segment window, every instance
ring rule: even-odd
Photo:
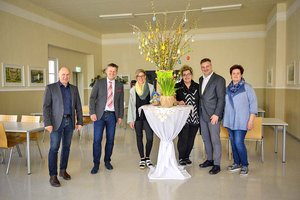
[[[58,66],[57,68],[58,64],[58,60],[55,58],[49,58],[48,60],[48,64],[49,70],[48,68],[49,74],[49,84],[56,82],[58,79]]]

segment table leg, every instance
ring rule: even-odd
[[[282,162],[285,163],[286,161],[286,126],[283,126],[282,139]]]
[[[26,132],[27,146],[27,165],[28,175],[32,174],[31,173],[31,168],[30,163],[31,165],[30,160],[30,133],[28,132]]]
[[[278,130],[276,125],[275,127],[275,150],[274,150],[276,154],[278,151]]]

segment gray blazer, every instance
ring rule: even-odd
[[[107,101],[107,78],[102,78],[104,79],[97,80],[94,86],[93,87],[90,97],[89,106],[90,111],[90,115],[95,114],[96,114],[98,121],[102,116],[104,112]],[[123,118],[124,112],[124,89],[123,84],[115,80],[114,101],[114,106],[116,119],[121,118]]]
[[[219,121],[221,121],[223,117],[224,108],[225,104],[226,85],[225,79],[219,75],[213,72],[213,73],[207,84],[203,93],[202,95],[202,87],[203,77],[202,75],[199,79],[199,90],[200,100],[199,105],[200,111],[200,115],[204,120],[206,122],[211,122],[210,117],[214,114],[218,116],[219,117]]]
[[[62,122],[64,111],[63,99],[59,83],[57,81],[56,83],[50,84],[46,86],[44,97],[43,106],[43,111],[44,123],[45,127],[48,126],[53,126],[53,131],[57,131],[59,128]],[[72,98],[72,115],[73,129],[75,129],[75,120],[77,125],[83,125],[82,107],[78,89],[76,86],[69,84]],[[75,113],[77,117],[76,121],[75,119]]]

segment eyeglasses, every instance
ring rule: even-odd
[[[193,75],[190,73],[186,74],[181,75],[184,77],[191,76]]]
[[[145,76],[146,75],[142,75],[138,76],[135,77],[139,78],[144,78]]]

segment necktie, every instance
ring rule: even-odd
[[[107,106],[110,108],[114,107],[113,106],[113,94],[112,85],[112,81],[109,81],[108,93],[107,100]]]

